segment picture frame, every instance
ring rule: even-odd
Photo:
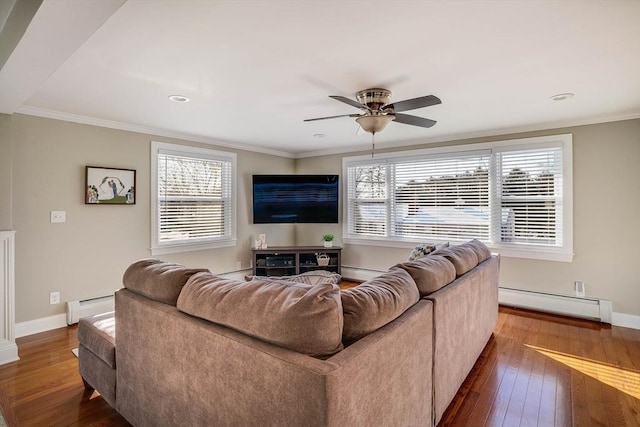
[[[85,204],[133,205],[136,205],[135,189],[136,191],[136,170],[130,169],[117,168],[93,166],[86,166],[85,175]]]

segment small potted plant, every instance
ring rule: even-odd
[[[333,243],[334,235],[330,233],[327,233],[322,236],[324,247],[329,248],[333,246]]]

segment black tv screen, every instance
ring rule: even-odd
[[[253,175],[253,224],[278,223],[338,223],[338,197],[339,179],[338,175]]]

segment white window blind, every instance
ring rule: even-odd
[[[562,151],[559,146],[549,148],[501,152],[497,153],[500,180],[498,193],[500,198],[499,204],[502,216],[501,241],[507,243],[558,246],[562,246],[562,184]]]
[[[369,165],[357,165],[348,169],[348,180],[349,184],[347,192],[348,204],[348,225],[350,234],[369,236],[385,236],[387,232],[388,214],[388,197],[387,164],[371,164]]]
[[[430,158],[400,161],[393,164],[394,196],[392,207],[394,230],[394,235],[401,237],[414,238],[428,237],[437,240],[458,240],[475,238],[487,241],[489,234],[489,169],[490,153],[473,153]]]
[[[156,248],[186,246],[229,241],[234,239],[234,219],[235,215],[234,190],[234,157],[226,157],[210,150],[191,149],[179,146],[166,148],[158,148],[155,153],[155,178],[154,241],[151,246]],[[188,250],[194,250],[203,246],[196,246]]]
[[[350,243],[365,243],[377,240],[387,242],[460,242],[475,238],[504,253],[540,259],[568,260],[572,257],[571,156],[571,135],[559,135],[479,144],[383,154],[374,159],[362,157],[347,158],[343,160],[346,177],[345,232],[343,239]]]

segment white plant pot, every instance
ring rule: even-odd
[[[333,242],[331,241],[324,241],[324,247],[327,248],[331,248],[333,246]]]

